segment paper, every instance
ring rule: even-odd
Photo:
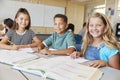
[[[31,48],[20,48],[19,51],[27,52],[30,53],[34,53],[35,51]]]
[[[22,64],[12,67],[15,69],[21,70],[26,72],[33,73],[33,74],[41,76],[45,78],[50,78],[54,80],[100,80],[98,79],[102,76],[102,72],[99,69],[91,67],[86,66],[81,64],[79,64],[72,59],[69,58],[71,57],[66,56],[62,57],[64,56],[60,57],[56,57],[47,59],[39,59],[25,63],[26,64]]]
[[[39,58],[37,55],[28,53],[22,51],[10,50],[0,50],[0,62],[12,65],[19,63],[25,62],[31,60]]]

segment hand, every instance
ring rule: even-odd
[[[20,48],[16,45],[12,45],[11,50],[18,50]]]
[[[90,66],[99,68],[102,67],[106,66],[107,64],[108,63],[103,60],[94,60],[96,61],[92,61],[90,64]]]
[[[41,49],[41,47],[37,47],[33,48],[34,51],[39,53]]]
[[[75,51],[71,54],[70,55],[71,57],[75,59],[76,58],[80,57],[81,56],[80,52]]]
[[[50,50],[49,50],[45,48],[46,49],[42,49],[40,52],[40,53],[45,54],[50,54]]]

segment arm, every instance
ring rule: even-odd
[[[120,54],[119,53],[115,55],[109,59],[109,66],[120,70]]]
[[[101,60],[97,60],[91,62],[93,63],[90,63],[90,66],[95,67],[101,67],[108,66],[116,69],[120,69],[120,54],[119,53],[115,55],[109,59],[109,63],[105,62],[107,61]]]
[[[68,48],[63,50],[52,50],[44,49],[40,51],[40,53],[49,54],[54,54],[58,55],[58,54],[62,55],[66,55],[71,54],[74,50],[75,52],[75,48],[71,47],[72,48]]]
[[[9,40],[9,39],[6,35],[0,42],[0,48],[4,49],[13,50],[17,50],[18,48],[18,46],[16,45],[7,45],[7,44]]]
[[[4,36],[5,34],[4,33],[0,31],[0,36]]]

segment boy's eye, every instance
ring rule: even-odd
[[[63,25],[63,23],[54,23],[54,25]]]

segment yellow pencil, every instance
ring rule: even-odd
[[[11,45],[15,45],[12,41],[8,40],[8,41]]]

